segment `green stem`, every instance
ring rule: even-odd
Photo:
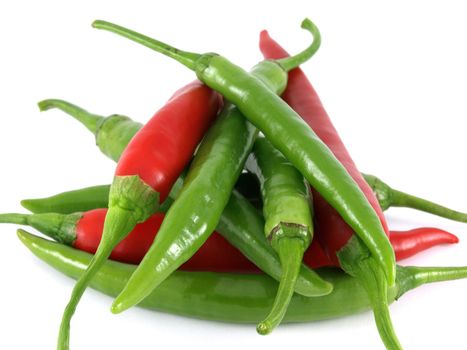
[[[404,207],[414,209],[432,214],[452,220],[467,223],[467,213],[460,212],[443,206],[428,200],[414,196],[410,194],[394,189],[377,177],[372,175],[362,173],[365,179],[374,192],[383,210],[385,210],[391,207]]]
[[[276,62],[280,64],[283,68],[287,72],[295,68],[309,60],[317,51],[321,44],[321,36],[319,30],[314,23],[310,20],[306,18],[303,21],[301,25],[302,28],[308,30],[313,36],[313,41],[311,45],[306,49],[297,55],[277,60]]]
[[[361,265],[361,269],[355,270],[355,276],[362,284],[365,289],[370,300],[377,328],[381,338],[387,349],[393,350],[402,349],[401,345],[394,330],[389,311],[388,296],[388,285],[385,277],[380,267],[373,258],[367,258]]]
[[[467,223],[467,213],[460,212],[443,206],[428,200],[411,195],[397,190],[391,189],[391,206],[396,207],[405,207],[410,208],[429,213],[452,220],[460,222]]]
[[[271,333],[273,329],[279,325],[284,317],[294,292],[296,281],[299,273],[304,251],[304,243],[302,239],[298,238],[293,238],[285,237],[276,242],[276,248],[281,262],[282,270],[282,274],[279,286],[272,309],[264,320],[257,325],[257,333],[264,335]]]
[[[57,348],[59,350],[69,350],[70,322],[78,304],[88,285],[91,280],[108,258],[115,247],[134,227],[137,223],[132,212],[118,207],[111,207],[108,211],[104,227],[102,238],[95,255],[84,273],[80,277],[74,287],[69,302],[64,311],[61,322]]]
[[[0,223],[16,224],[21,225],[28,225],[28,219],[30,215],[26,214],[6,213],[4,214],[0,214]]]
[[[388,292],[389,286],[384,272],[379,263],[370,253],[368,249],[358,237],[354,235],[348,242],[337,254],[342,269],[350,275],[356,278],[361,284],[365,290],[370,302],[379,334],[387,349],[395,350],[402,349],[393,327],[389,311],[388,296]],[[397,282],[400,278],[397,274]],[[404,273],[404,277],[408,276]]]
[[[400,268],[399,267],[398,274],[401,274],[401,282],[396,299],[400,298],[405,293],[422,285],[432,283],[456,280],[459,279],[467,278],[467,266],[455,267],[422,267],[409,266]]]
[[[77,222],[81,219],[82,215],[79,213],[69,214],[67,215],[55,213],[31,214],[20,214],[11,213],[7,214],[0,214],[0,223],[6,223],[24,225],[32,227],[56,241],[69,245],[72,245],[76,238],[76,230]]]
[[[97,20],[92,23],[93,28],[101,29],[112,32],[136,42],[176,60],[190,69],[195,71],[195,64],[198,59],[202,57],[200,54],[183,51],[175,48],[167,44],[131,30],[109,22],[100,20]]]
[[[63,100],[55,99],[48,99],[40,102],[38,104],[40,111],[45,111],[53,108],[57,108],[70,115],[74,118],[80,122],[89,130],[96,136],[100,126],[106,118],[93,114],[75,105]]]

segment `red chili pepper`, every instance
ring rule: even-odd
[[[418,228],[406,232],[400,231],[391,231],[390,238],[391,243],[394,249],[397,260],[402,260],[411,257],[419,252],[441,244],[451,244],[458,243],[459,241],[458,237],[444,230],[433,228]]]
[[[389,313],[387,298],[388,283],[382,270],[371,255],[366,247],[350,227],[344,221],[334,208],[327,203],[317,191],[313,191],[313,203],[315,214],[317,230],[321,231],[320,239],[323,247],[333,262],[340,265],[345,271],[354,276],[363,284],[373,307],[376,323],[381,337],[387,348],[396,349],[402,349],[393,328]],[[282,97],[302,118],[314,131],[319,138],[325,143],[343,165],[358,185],[377,214],[387,234],[389,233],[384,215],[373,192],[360,173],[345,147],[323,106],[316,92],[303,72],[298,68],[289,73],[288,86]],[[263,31],[260,38],[260,48],[266,59],[276,59],[288,56],[287,52],[270,37],[267,32]]]

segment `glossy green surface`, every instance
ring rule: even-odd
[[[265,235],[274,241],[277,237],[270,237],[272,233],[278,229],[280,223],[285,223],[292,224],[303,227],[304,234],[300,236],[304,241],[304,247],[307,248],[311,242],[313,231],[311,202],[307,187],[304,178],[286,158],[276,149],[272,145],[268,140],[263,137],[259,137],[256,141],[251,155],[247,163],[247,169],[257,175],[260,185],[262,195],[263,207],[263,213],[266,221],[265,226]]]
[[[279,287],[274,303],[268,316],[258,325],[257,329],[260,334],[268,334],[281,322],[293,294],[294,288],[304,253],[311,243],[313,232],[311,202],[304,178],[286,158],[264,137],[259,137],[256,141],[251,155],[247,163],[247,169],[257,175],[261,188],[263,207],[263,214],[266,221],[264,230],[274,250],[278,253],[283,271]],[[315,278],[315,284],[323,286],[327,285],[316,273]],[[328,285],[330,292],[332,286]]]
[[[142,307],[197,318],[236,323],[257,323],[265,316],[274,298],[278,283],[266,275],[256,274],[225,274],[202,272],[183,272],[177,271],[167,279],[143,301],[138,305]],[[335,318],[353,314],[367,310],[370,305],[366,292],[357,280],[337,269],[319,269],[320,275],[334,284],[334,291],[327,296],[309,298],[295,294],[283,322],[307,322]],[[18,235],[24,245],[40,259],[59,271],[74,279],[79,278],[92,258],[90,254],[34,236],[22,230],[18,230]],[[458,279],[467,277],[467,267],[398,267],[398,271],[396,284],[388,290],[388,303],[400,297],[406,292],[423,284]],[[111,296],[118,295],[136,266],[111,261],[107,261],[91,281],[91,287]]]

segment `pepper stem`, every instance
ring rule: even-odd
[[[89,130],[96,136],[100,126],[103,122],[105,118],[91,113],[73,104],[63,100],[57,99],[48,99],[39,102],[38,104],[40,111],[45,111],[53,108],[57,108],[64,112],[68,114],[80,122]]]
[[[25,225],[35,228],[43,234],[57,241],[71,246],[76,239],[76,228],[77,222],[81,219],[82,215],[79,213],[70,214],[66,215],[57,213],[29,214],[17,214],[12,213],[8,214],[0,214],[0,223],[5,223]]]
[[[368,296],[374,315],[375,320],[379,334],[387,349],[395,350],[402,349],[394,330],[389,312],[388,297],[388,281],[380,263],[373,257],[368,249],[361,240],[357,236],[353,236],[341,250],[337,254],[341,266],[343,270],[358,280],[364,288]],[[402,281],[401,280],[397,274],[398,281]]]
[[[276,244],[276,248],[281,262],[282,272],[280,283],[271,311],[264,320],[257,325],[257,333],[264,335],[271,333],[280,323],[284,317],[294,292],[296,282],[299,272],[305,248],[303,240],[300,238],[296,238],[282,237]]]
[[[202,55],[195,53],[188,52],[180,50],[162,42],[118,25],[102,20],[97,20],[92,23],[93,28],[101,29],[112,32],[138,43],[158,52],[163,54],[176,60],[190,69],[195,71],[195,63]]]
[[[23,225],[28,225],[28,219],[30,215],[26,214],[6,213],[4,214],[0,214],[0,223],[14,224]]]
[[[467,213],[460,212],[443,206],[428,200],[394,189],[380,179],[375,176],[366,174],[362,174],[374,192],[377,197],[381,207],[384,211],[390,207],[404,207],[418,210],[459,222],[467,223]]]
[[[467,266],[455,267],[422,267],[408,266],[406,267],[398,267],[398,276],[400,276],[400,284],[396,299],[400,298],[405,293],[422,285],[432,283],[448,281],[467,278]]]
[[[361,282],[367,293],[371,304],[377,328],[380,336],[387,349],[395,350],[399,349],[402,350],[402,347],[394,330],[389,311],[388,296],[388,285],[384,273],[377,262],[372,258],[367,258],[362,261],[359,267],[353,271],[357,279]]]
[[[391,206],[396,207],[405,207],[414,209],[432,214],[452,220],[460,222],[467,223],[467,213],[460,212],[443,206],[425,199],[414,196],[397,190],[391,189]]]
[[[73,289],[69,302],[64,311],[61,322],[57,348],[59,350],[69,350],[69,345],[70,325],[71,319],[82,296],[90,281],[109,257],[112,251],[119,242],[130,233],[137,223],[132,212],[116,206],[109,208],[104,226],[102,238],[97,250],[89,265],[83,275],[80,276]]]
[[[296,55],[281,59],[276,60],[283,68],[287,72],[295,68],[309,60],[317,51],[321,44],[321,36],[319,30],[315,24],[307,18],[302,21],[301,28],[308,30],[313,36],[313,41],[309,47],[303,51]]]

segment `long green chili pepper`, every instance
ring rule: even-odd
[[[178,61],[196,73],[197,77],[207,85],[223,94],[226,99],[236,105],[239,109],[304,176],[310,183],[339,213],[363,241],[379,264],[386,275],[389,285],[395,282],[395,258],[393,250],[377,215],[362,192],[342,165],[337,160],[329,149],[300,117],[283,101],[265,86],[263,82],[221,56],[212,53],[200,54],[182,51],[156,40],[117,25],[103,21],[94,21],[93,27],[110,31],[146,46]],[[268,62],[275,63],[287,70],[302,63],[303,56],[296,56]],[[310,30],[312,23],[308,20],[304,20],[301,26]]]
[[[382,208],[384,211],[390,207],[403,207],[410,208],[429,213],[452,220],[467,223],[467,213],[460,212],[443,206],[428,200],[421,198],[412,195],[392,188],[387,184],[375,176],[371,175],[363,174],[365,179],[375,193]]]
[[[275,301],[269,314],[257,327],[257,331],[261,334],[267,334],[280,324],[286,312],[294,291],[295,284],[304,253],[311,243],[313,236],[312,211],[308,188],[303,177],[293,165],[262,136],[256,140],[252,154],[247,163],[247,169],[256,174],[260,184],[263,202],[263,212],[265,219],[265,235],[279,256],[283,271]]]
[[[258,132],[256,128],[245,119],[240,109],[228,104],[201,144],[188,173],[185,183],[180,195],[169,210],[157,235],[152,246],[122,292],[113,303],[112,312],[119,313],[138,303],[174,271],[192,256],[206,240],[213,231],[230,196],[231,191],[241,171]],[[248,75],[264,89],[274,96],[285,89],[288,71],[307,60],[316,52],[320,45],[320,37],[318,29],[309,20],[303,26],[313,34],[313,42],[306,50],[284,62],[263,61],[254,67]],[[323,281],[316,275],[316,295],[322,295],[330,292],[329,284]],[[191,205],[194,201],[198,202],[196,208]]]
[[[118,160],[125,147],[136,133],[142,126],[142,124],[134,121],[128,117],[116,114],[105,117],[93,114],[75,105],[63,100],[55,99],[49,99],[38,102],[39,110],[44,111],[54,108],[57,108],[72,116],[82,124],[95,135],[96,144],[105,155],[115,161]]]
[[[139,304],[140,307],[196,318],[236,323],[256,323],[263,318],[274,298],[277,282],[266,275],[258,274],[238,274],[177,271],[164,281],[159,288],[155,290]],[[294,294],[283,322],[306,322],[336,318],[361,312],[369,309],[371,304],[363,287],[356,279],[336,269],[323,268],[318,271],[321,276],[335,285],[333,292],[325,296],[310,298]],[[23,244],[40,259],[52,267],[70,277],[76,279],[82,274],[92,258],[90,254],[32,235],[22,230],[18,230],[18,235]],[[393,302],[409,291],[425,284],[467,278],[467,267],[398,267],[396,283],[388,289],[388,303]],[[123,287],[134,270],[135,266],[108,260],[90,282],[91,287],[108,295],[113,296],[117,295]]]

